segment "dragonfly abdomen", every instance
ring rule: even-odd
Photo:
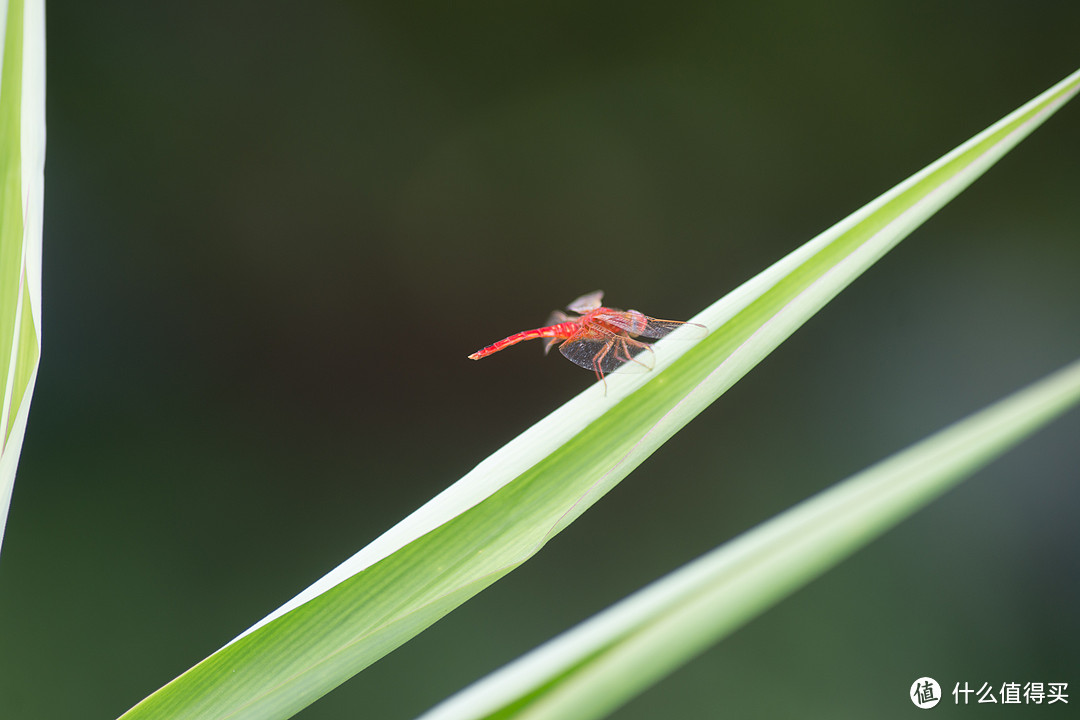
[[[527,340],[543,338],[560,339],[567,339],[577,331],[578,327],[577,323],[571,322],[565,322],[549,326],[520,332],[496,342],[468,356],[471,359],[477,360],[511,346]]]

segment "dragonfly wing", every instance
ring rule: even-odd
[[[570,319],[568,315],[562,311],[556,310],[551,313],[545,323],[546,327],[564,322]]]
[[[566,313],[556,310],[550,314],[545,324],[546,326],[550,326],[562,323],[571,319]],[[554,337],[543,339],[543,351],[546,356],[555,344],[563,341],[565,338]]]
[[[684,326],[690,326],[706,330],[704,326],[694,323],[688,323],[680,321],[662,320],[649,317],[635,310],[602,312],[594,316],[593,319],[615,327],[633,335],[654,339],[659,339]]]
[[[651,370],[655,364],[653,351],[649,346],[624,336],[611,334],[604,335],[596,334],[570,339],[560,346],[560,352],[568,359],[584,368],[592,370],[600,376],[618,370],[625,372],[645,372]]]
[[[601,303],[604,293],[601,289],[591,293],[581,296],[568,305],[566,309],[579,314],[584,314],[601,307]]]

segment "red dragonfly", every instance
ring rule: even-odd
[[[543,338],[545,355],[557,343],[561,353],[575,364],[594,371],[598,379],[603,383],[605,374],[621,368],[625,371],[650,371],[654,365],[654,355],[651,346],[634,338],[642,337],[653,339],[661,338],[679,328],[687,325],[706,330],[705,326],[694,323],[655,319],[634,310],[625,311],[601,306],[603,291],[595,291],[573,301],[566,309],[579,315],[575,318],[560,311],[552,312],[545,327],[519,332],[469,355],[470,359],[477,360],[523,341]]]

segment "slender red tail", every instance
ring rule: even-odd
[[[542,338],[568,338],[578,327],[572,323],[562,323],[555,325],[519,332],[490,345],[468,356],[470,359],[477,360],[516,344],[528,340]],[[571,327],[563,327],[567,324]]]

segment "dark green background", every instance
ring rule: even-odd
[[[527,345],[474,364],[465,356],[594,288],[657,317],[686,318],[828,226],[1078,68],[1079,3],[520,3],[48,2],[48,113],[42,362],[0,564],[0,718],[112,718],[202,658],[355,551],[592,381],[589,373]],[[854,285],[528,564],[301,714],[300,718],[410,718],[482,675],[690,559],[836,481],[1080,356],[1080,110],[1075,101]],[[616,718],[909,717],[908,685],[925,674],[943,683],[1066,682],[1080,703],[1079,413],[1072,413],[840,567],[620,710]],[[1010,716],[1064,717],[1058,704]]]

